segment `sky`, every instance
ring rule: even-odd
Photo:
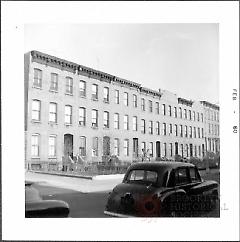
[[[57,24],[53,25],[49,24],[25,24],[24,33],[24,52],[36,50],[86,66],[132,81],[139,83],[143,86],[155,90],[162,89],[170,91],[181,97],[193,100],[205,100],[219,105],[219,47],[218,24],[197,23],[175,24],[171,23],[167,24],[159,24]]]

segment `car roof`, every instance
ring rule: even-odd
[[[181,162],[169,161],[158,161],[156,162],[143,162],[133,163],[130,167],[130,169],[155,169],[157,170],[161,168],[170,169],[174,169],[180,167],[194,167],[196,166],[190,163]]]

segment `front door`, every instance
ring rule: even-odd
[[[160,143],[158,140],[156,143],[156,156],[158,159],[161,155]]]
[[[70,155],[73,159],[73,135],[69,134],[65,134],[64,137],[64,156],[67,157]]]
[[[105,156],[109,156],[110,154],[110,137],[106,136],[104,136],[103,139],[103,155]]]
[[[133,138],[133,155],[134,157],[138,157],[138,138]]]

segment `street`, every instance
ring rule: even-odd
[[[68,203],[70,208],[70,212],[69,217],[78,218],[104,218],[108,217],[103,213],[106,205],[108,194],[112,189],[115,185],[121,182],[122,178],[117,178],[109,180],[103,180],[97,181],[79,178],[75,178],[63,177],[42,174],[28,173],[25,178],[36,182],[33,186],[37,188],[44,200],[47,199],[53,200],[55,199],[64,201]],[[207,173],[203,171],[201,175],[205,180],[211,179],[215,180],[219,182],[219,173]],[[201,217],[219,217],[219,203],[218,206],[215,210],[210,212],[206,214],[202,214]]]

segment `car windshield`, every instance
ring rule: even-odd
[[[130,183],[139,183],[149,185],[156,185],[158,180],[158,173],[155,171],[146,170],[142,169],[137,169],[135,170],[131,170],[125,180],[125,182]]]

